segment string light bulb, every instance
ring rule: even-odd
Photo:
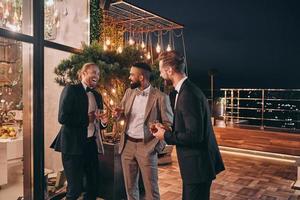
[[[169,43],[167,46],[166,52],[167,50],[168,52],[172,50],[171,46],[170,45]]]
[[[129,45],[133,45],[135,43],[133,39],[130,37],[129,40]]]
[[[146,56],[146,57],[149,61],[151,58],[150,52],[148,52]]]
[[[141,46],[141,48],[145,48],[145,45],[144,41],[142,41]]]
[[[161,52],[161,48],[159,44],[157,44],[156,48],[156,52],[159,53]]]

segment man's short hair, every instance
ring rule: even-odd
[[[164,66],[168,66],[173,68],[176,72],[185,73],[185,62],[184,56],[183,56],[178,52],[174,50],[170,51],[166,51],[161,53],[158,58],[158,61],[162,61]]]
[[[151,65],[146,64],[148,63],[140,62],[136,62],[138,63],[134,63],[132,66],[143,70],[142,71],[143,76],[145,76],[147,80],[150,80],[152,70],[150,66]]]
[[[148,63],[141,62],[137,62],[139,63],[135,63],[131,66],[138,68],[151,72],[152,72],[152,70],[150,66],[151,65],[146,64]]]

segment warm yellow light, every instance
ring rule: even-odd
[[[116,89],[112,89],[111,91],[114,95],[116,93]]]
[[[107,49],[107,47],[105,43],[103,46],[103,50],[106,51]]]
[[[145,48],[145,45],[144,40],[141,44],[141,48]]]
[[[146,57],[148,60],[151,59],[151,56],[149,51],[146,56]]]
[[[129,42],[130,45],[133,45],[135,43],[133,39],[130,37]]]
[[[122,49],[123,50],[121,46],[120,45],[117,49],[117,53],[122,53]]]
[[[161,48],[159,44],[157,44],[156,48],[156,52],[159,53],[161,52]]]
[[[107,39],[106,39],[105,43],[108,47],[111,43],[111,42],[109,38]]]
[[[121,126],[124,126],[125,122],[124,120],[121,120],[120,123]]]
[[[168,44],[167,47],[166,51],[168,51],[168,52],[172,50],[170,44]]]
[[[114,101],[111,99],[109,103],[112,107],[114,105]]]

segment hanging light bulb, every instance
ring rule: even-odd
[[[142,41],[141,46],[141,48],[145,48],[145,45],[144,41]]]
[[[121,46],[120,45],[117,49],[117,53],[122,53],[122,49],[123,50]]]
[[[132,45],[135,43],[133,39],[130,37],[129,40],[129,44]]]
[[[172,50],[171,46],[170,45],[169,43],[167,46],[166,52],[167,50],[168,52]]]
[[[149,61],[151,58],[150,52],[148,52],[146,56],[146,57]]]
[[[110,39],[108,37],[105,42],[105,43],[108,47],[111,43]]]
[[[157,44],[156,48],[156,52],[159,53],[161,52],[161,48],[159,44]]]

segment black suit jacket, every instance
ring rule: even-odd
[[[81,83],[79,84],[66,86],[63,90],[60,97],[58,119],[59,123],[62,125],[60,130],[58,134],[53,142],[50,147],[56,150],[65,154],[77,155],[81,155],[83,152],[83,147],[87,140],[87,128],[89,123],[88,114],[88,97],[84,88]],[[93,90],[96,102],[99,109],[103,109],[103,104],[101,95],[97,92]]]
[[[183,183],[188,184],[199,183],[214,180],[217,174],[225,169],[219,150],[214,133],[211,121],[211,117],[206,97],[199,88],[188,80],[185,80],[178,94],[176,108],[174,112],[174,132],[165,132],[165,141],[169,144],[176,145],[178,160]]]

